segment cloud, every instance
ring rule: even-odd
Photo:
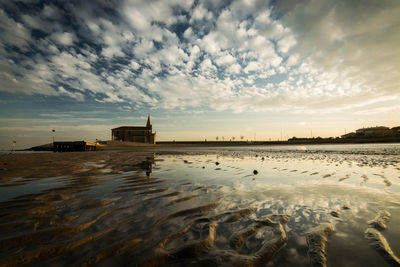
[[[61,93],[59,94],[65,95],[69,97],[77,100],[78,101],[84,101],[84,95],[82,93],[76,92],[75,93],[68,91],[62,87],[60,87],[62,86],[58,87],[59,92]]]
[[[236,112],[278,110],[314,112],[356,107],[377,98],[399,96],[400,80],[400,34],[398,30],[400,5],[396,0],[383,2],[370,0],[365,5],[354,1],[323,1],[307,0],[296,2],[285,0],[272,2],[269,6],[263,1],[235,1],[222,4],[211,1],[199,2],[179,0],[167,1],[153,1],[126,0],[122,1],[100,1],[96,7],[91,7],[82,2],[73,4],[55,3],[39,6],[28,2],[29,9],[22,9],[17,5],[9,4],[8,8],[0,11],[1,44],[0,49],[0,90],[12,93],[37,94],[67,97],[83,102],[93,98],[100,103],[108,103],[135,108],[182,110],[200,109],[228,110]]]
[[[252,71],[256,71],[260,69],[260,67],[258,63],[259,62],[253,61],[249,63],[244,70],[247,74],[248,73]]]
[[[223,55],[217,58],[216,57],[215,63],[219,66],[223,66],[230,65],[236,63],[236,58],[231,55],[232,54],[227,53]]]
[[[193,23],[197,22],[196,21],[205,19],[207,20],[211,20],[213,16],[211,12],[206,9],[202,4],[198,4],[194,9],[192,13],[190,22]]]
[[[228,73],[231,74],[239,74],[241,70],[241,66],[238,64],[236,63],[230,66],[229,67],[227,70]]]
[[[0,25],[1,35],[0,39],[2,45],[15,46],[23,49],[27,47],[31,39],[30,33],[23,24],[17,22],[12,18],[10,18],[4,10],[0,9]]]
[[[293,47],[297,42],[293,35],[288,35],[282,38],[282,39],[278,41],[278,45],[281,52],[283,53],[287,53],[291,47]]]
[[[370,0],[363,3],[356,1],[300,1],[295,4],[291,1],[280,1],[275,3],[276,11],[282,14],[281,20],[283,24],[291,29],[297,40],[296,51],[300,58],[308,58],[309,62],[321,72],[329,72],[336,73],[351,84],[363,83],[365,90],[375,93],[379,91],[391,94],[398,93],[400,68],[400,48],[396,44],[400,39],[400,31],[396,30],[400,24],[400,19],[398,15],[400,11],[400,3],[396,1],[380,1]]]

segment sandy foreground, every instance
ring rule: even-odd
[[[128,150],[61,153],[0,154],[0,266],[19,266],[36,264],[42,266],[91,266],[172,266],[202,265],[223,266],[264,266],[268,265],[289,266],[382,266],[399,265],[400,243],[400,181],[399,154],[386,148],[371,148],[375,152],[361,151],[316,151],[309,153],[298,151],[222,150],[190,150],[154,152]]]

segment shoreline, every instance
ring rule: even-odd
[[[264,145],[272,145],[270,146],[279,145],[301,145],[324,144],[355,144],[390,143],[400,143],[400,137],[392,137],[388,138],[372,138],[332,139],[315,139],[303,140],[277,141],[161,141],[156,144],[159,145],[174,146],[187,145],[191,145],[214,146],[241,146]]]
[[[317,138],[309,139],[303,139],[283,141],[160,141],[155,144],[124,142],[113,142],[110,144],[105,144],[105,147],[101,150],[123,150],[131,148],[147,148],[152,147],[156,148],[171,147],[207,147],[252,146],[266,146],[289,145],[316,145],[355,144],[371,144],[400,143],[400,137],[384,137],[380,138],[349,138],[345,139],[341,138],[334,139],[330,138],[321,139]],[[24,149],[14,150],[16,151],[54,151],[50,144],[46,144]],[[4,150],[4,152],[12,152],[9,150]]]

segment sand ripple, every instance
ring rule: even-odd
[[[324,224],[310,230],[307,235],[308,253],[310,260],[311,266],[327,266],[327,257],[326,259],[327,254],[326,245],[327,247],[328,236],[332,234],[334,230],[332,226],[328,224]]]

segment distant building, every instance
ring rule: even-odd
[[[400,126],[396,126],[398,127],[394,127],[390,129],[392,135],[395,136],[400,136]]]
[[[112,140],[114,141],[135,142],[155,144],[156,142],[156,133],[152,133],[152,125],[150,115],[148,115],[146,126],[123,126],[112,129]]]
[[[83,151],[91,151],[100,149],[104,147],[104,146],[96,142],[96,143],[84,141],[65,141],[63,142],[53,142],[53,151],[56,152],[62,152]]]
[[[351,132],[343,135],[341,135],[341,138],[350,138],[356,136],[356,133],[355,132]]]
[[[391,130],[387,127],[381,126],[378,126],[374,127],[365,128],[357,129],[356,132],[356,136],[362,136],[369,137],[376,136],[374,137],[386,136],[391,135]]]

